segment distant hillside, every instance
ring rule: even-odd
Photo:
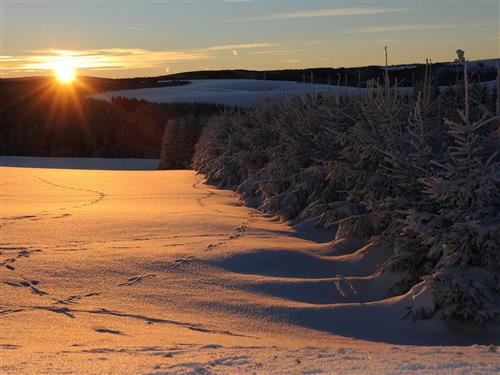
[[[157,77],[162,80],[188,80],[211,79],[257,79],[319,83],[358,87],[366,87],[366,82],[372,79],[382,79],[386,67],[378,66],[365,66],[367,67],[344,68],[317,68],[273,70],[262,71],[252,70],[218,70],[186,72]],[[389,66],[391,81],[397,81],[402,86],[410,87],[423,80],[425,72],[425,64],[406,64]],[[457,73],[463,69],[459,64],[451,63],[432,63],[434,83],[441,86],[455,84],[457,77]],[[470,61],[470,71],[474,78],[479,78],[483,81],[494,80],[496,76],[496,66],[500,63],[500,59],[489,59],[485,60]]]

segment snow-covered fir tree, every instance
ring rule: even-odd
[[[413,95],[402,95],[396,85],[390,86],[388,76],[382,85],[375,85],[364,95],[347,98],[336,96],[305,96],[280,102],[265,100],[254,108],[226,113],[211,120],[196,147],[193,163],[195,169],[206,176],[209,183],[236,190],[245,203],[281,219],[314,218],[317,224],[335,231],[337,238],[344,237],[382,242],[394,249],[394,253],[382,269],[402,271],[407,277],[393,289],[400,293],[412,290],[411,315],[416,318],[436,316],[451,319],[480,322],[497,319],[498,315],[500,239],[499,119],[495,116],[495,102],[490,93],[479,86],[470,88],[465,72],[464,87],[440,91],[433,86],[429,64],[426,78]]]

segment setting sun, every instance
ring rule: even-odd
[[[71,61],[66,60],[62,60],[55,64],[54,69],[54,74],[56,78],[60,83],[67,84],[71,83],[75,78],[75,70]]]

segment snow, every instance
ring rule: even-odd
[[[115,97],[135,98],[159,103],[192,102],[214,103],[234,106],[249,107],[254,105],[264,98],[269,98],[275,100],[282,100],[300,95],[311,94],[356,95],[366,93],[368,89],[346,86],[340,86],[321,84],[300,83],[289,81],[272,81],[241,79],[209,79],[205,80],[192,80],[190,84],[177,86],[111,91],[90,95],[91,98],[110,101]],[[495,81],[482,82],[491,92],[495,86]],[[411,92],[412,88],[408,87],[399,87],[399,93],[404,94]],[[447,90],[449,86],[440,86],[440,90]]]
[[[379,274],[376,267],[392,250],[371,243],[331,241],[320,232],[315,238],[313,228],[274,221],[249,208],[241,207],[232,192],[205,185],[202,177],[191,171],[138,170],[154,168],[152,160],[63,159],[0,157],[1,220],[0,271],[0,373],[5,374],[30,373],[106,373],[179,374],[276,373],[306,374],[333,373],[450,374],[499,372],[499,327],[476,330],[449,325],[437,320],[410,321],[406,316],[414,296],[411,291],[405,295],[387,298],[388,289],[401,275],[390,273]]]
[[[469,67],[472,68],[478,68],[482,66],[485,67],[496,68],[500,67],[500,58],[494,58],[490,59],[486,59],[469,61],[467,62]]]
[[[432,316],[436,304],[432,293],[429,288],[424,281],[414,286],[411,291],[412,297],[412,312],[413,316]]]
[[[475,69],[483,67],[496,68],[500,66],[500,58],[494,58],[490,59],[474,60],[467,62],[469,67],[470,68]],[[419,66],[416,64],[404,64],[402,65],[392,65],[387,67],[387,71],[399,71],[409,69],[413,69]],[[450,62],[447,64],[454,65],[460,65],[455,62]],[[381,70],[385,70],[385,67],[380,67]]]
[[[194,80],[187,85],[115,91],[111,91],[92,95],[92,98],[110,100],[114,97],[121,97],[144,99],[149,101],[166,103],[175,102],[203,102],[218,103],[227,105],[248,106],[254,105],[264,96],[275,99],[283,99],[292,96],[314,93],[331,93],[354,94],[359,92],[359,88],[326,85],[322,84],[299,83],[290,81],[272,81],[237,79],[209,79],[205,80]]]

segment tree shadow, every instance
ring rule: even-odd
[[[60,169],[98,170],[120,170],[124,171],[155,170],[158,168],[158,159],[152,159],[118,158],[88,158],[44,157],[16,156],[0,156],[0,167],[35,168]]]

